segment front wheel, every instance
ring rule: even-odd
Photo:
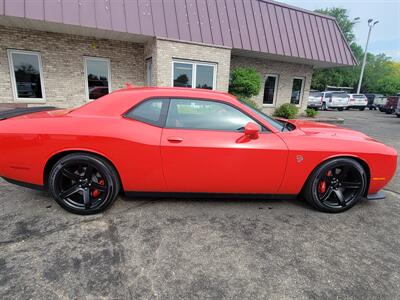
[[[317,209],[324,212],[335,213],[342,212],[349,209],[357,203],[367,190],[367,176],[365,170],[358,162],[353,159],[347,158],[337,158],[324,163],[315,169],[308,180],[304,190],[304,195],[307,201]]]
[[[53,197],[59,205],[68,211],[76,214],[87,215],[102,212],[112,204],[118,195],[120,188],[119,178],[116,171],[112,165],[102,158],[94,155],[82,153],[77,153],[65,156],[57,162],[51,170],[48,182],[49,184],[49,190]]]
[[[345,109],[343,108],[338,108],[338,111],[343,111]]]
[[[361,107],[360,106],[359,111],[364,111],[365,109],[365,107]]]

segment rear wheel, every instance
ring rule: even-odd
[[[354,160],[349,158],[338,158],[326,162],[319,166],[312,174],[307,182],[304,192],[306,200],[317,209],[324,212],[335,213],[342,212],[350,208],[356,204],[365,193],[367,186],[367,175],[361,164]]]
[[[73,213],[85,215],[98,213],[103,211],[109,207],[114,201],[119,193],[120,187],[119,179],[116,170],[105,160],[95,155],[80,153],[68,155],[59,160],[52,169],[49,178],[49,189],[53,197],[60,206]]]
[[[360,106],[359,111],[364,111],[365,109],[365,107],[361,107]]]
[[[343,111],[345,109],[343,108],[338,108],[338,111]]]

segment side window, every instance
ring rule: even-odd
[[[167,118],[166,127],[171,128],[193,129],[212,130],[235,131],[240,131],[244,129],[245,125],[249,122],[253,122],[255,121],[240,111],[229,105],[214,101],[185,99],[171,99]]]
[[[129,112],[125,114],[125,117],[136,120],[153,125],[158,126],[163,126],[162,122],[163,112],[166,111],[167,103],[168,99],[149,99],[151,100],[146,100],[133,108]]]

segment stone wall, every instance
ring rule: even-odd
[[[226,48],[208,46],[168,40],[157,39],[154,43],[156,56],[153,60],[153,77],[155,80],[155,84],[159,86],[172,86],[172,65],[173,59],[190,60],[194,61],[215,63],[217,67],[216,82],[216,90],[228,92],[231,52],[231,50]]]
[[[85,87],[86,82],[85,77],[84,56],[92,56],[110,59],[111,75],[111,91],[125,86],[124,82],[128,82],[134,85],[144,85],[144,45],[122,41],[96,39],[88,37],[12,28],[0,26],[0,103],[11,103],[15,102],[12,90],[10,71],[7,53],[7,49],[13,49],[40,52],[43,69],[43,76],[42,83],[45,89],[46,99],[45,105],[53,105],[61,107],[73,107],[87,102]],[[33,103],[26,99],[25,103]]]
[[[299,107],[302,112],[307,107],[307,101],[309,93],[313,69],[312,66],[277,61],[239,56],[232,56],[231,65],[231,69],[238,67],[250,67],[256,69],[262,77],[262,85],[260,94],[253,98],[261,108],[263,106],[263,111],[269,114],[272,114],[276,107],[284,103],[290,102],[293,79],[296,77],[306,79],[303,83],[303,93]],[[265,80],[267,74],[278,75],[278,84],[276,94],[275,103],[271,105],[263,105],[264,89]]]

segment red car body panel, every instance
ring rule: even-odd
[[[395,173],[397,161],[397,151],[358,132],[326,124],[298,121],[289,121],[297,128],[292,131],[282,133],[229,94],[210,91],[181,88],[135,88],[117,91],[74,110],[59,110],[35,113],[16,117],[0,121],[0,176],[19,181],[41,186],[45,184],[45,166],[55,155],[69,151],[84,151],[98,154],[109,160],[118,171],[124,191],[153,192],[179,192],[269,194],[294,195],[299,193],[313,170],[321,163],[330,158],[341,156],[353,157],[363,162],[369,169],[370,177],[369,194],[376,193],[388,183]],[[224,102],[234,106],[245,112],[269,131],[260,133],[256,139],[250,139],[240,132],[201,130],[171,129],[158,127],[123,117],[125,113],[142,101],[153,97],[162,98],[171,98],[210,99]]]

